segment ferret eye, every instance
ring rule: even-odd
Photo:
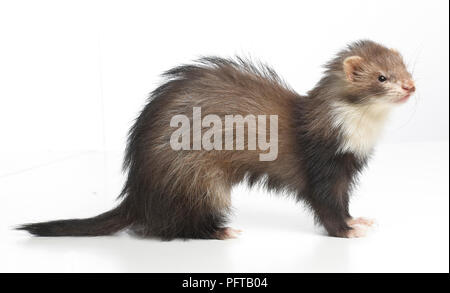
[[[385,82],[387,79],[385,76],[381,75],[378,77],[378,81],[383,82]]]

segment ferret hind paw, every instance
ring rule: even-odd
[[[242,230],[229,227],[219,229],[216,233],[216,238],[220,240],[234,239],[239,237],[238,236],[242,233]]]

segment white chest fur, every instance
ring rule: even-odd
[[[357,105],[352,105],[342,102],[332,104],[332,120],[333,126],[337,128],[341,132],[343,139],[342,143],[339,149],[340,152],[351,152],[360,157],[365,157],[369,155],[378,139],[391,109],[391,105],[383,104]]]

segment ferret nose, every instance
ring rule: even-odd
[[[402,83],[402,89],[409,92],[409,93],[413,93],[416,89],[414,83],[415,82],[409,81]]]

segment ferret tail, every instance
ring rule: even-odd
[[[123,210],[123,203],[110,211],[109,211],[94,217],[82,219],[76,219],[58,220],[46,222],[25,224],[15,228],[18,230],[25,230],[36,236],[46,237],[67,236],[98,236],[109,235],[119,231],[125,228],[131,224]]]

